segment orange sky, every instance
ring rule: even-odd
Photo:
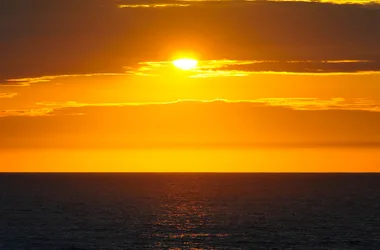
[[[380,37],[376,32],[362,31],[363,25],[373,25],[373,20],[380,20],[380,10],[369,5],[330,4],[326,3],[269,2],[260,4],[246,1],[221,3],[162,1],[159,6],[121,1],[117,4],[97,0],[90,4],[84,1],[53,6],[47,1],[41,0],[42,10],[9,2],[7,11],[2,13],[9,22],[0,24],[0,29],[8,32],[0,46],[5,52],[0,64],[0,145],[1,171],[152,171],[157,172],[168,171],[309,172],[379,172],[380,164],[377,156],[380,152],[380,52],[377,47]],[[184,71],[174,67],[171,60],[188,56],[199,61],[195,69]],[[60,18],[70,13],[74,17],[66,23]],[[298,17],[286,18],[291,11],[298,13]],[[21,47],[21,41],[29,45]]]

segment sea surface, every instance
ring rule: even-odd
[[[122,174],[0,174],[0,249],[4,250],[123,249],[380,249],[380,174]]]

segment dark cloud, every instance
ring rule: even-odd
[[[64,0],[51,1],[45,0],[4,0],[0,9],[0,79],[53,75],[104,72],[123,72],[122,67],[136,61],[145,61],[166,60],[174,52],[181,50],[195,50],[205,59],[219,59],[223,58],[257,60],[310,60],[353,59],[378,60],[380,56],[380,34],[377,30],[380,22],[380,9],[367,6],[349,4],[343,5],[319,3],[285,2],[268,2],[246,3],[239,2],[209,3],[198,3],[185,8],[117,8],[117,2],[106,0]]]
[[[337,60],[315,61],[269,61],[247,60],[206,60],[204,61],[199,61],[197,69],[188,72],[186,76],[195,78],[204,77],[217,77],[240,76],[246,76],[258,73],[283,74],[309,74],[313,75],[326,74],[380,74],[380,62],[376,61],[358,60]],[[169,71],[173,73],[172,61],[162,61],[160,62],[141,62],[133,67],[126,67],[123,73],[104,73],[82,74],[43,76],[28,78],[4,79],[0,79],[0,85],[7,86],[29,86],[33,84],[53,81],[57,79],[81,77],[111,76],[146,75],[163,75]]]
[[[380,71],[380,62],[376,61],[263,61],[261,62],[243,65],[228,65],[224,68],[227,70],[237,70],[253,72],[267,71],[282,72],[316,73],[353,72]]]
[[[347,74],[351,73],[366,74],[380,73],[380,62],[373,60],[324,60],[290,61],[268,60],[205,60],[198,62],[197,68],[188,73],[188,77],[212,77],[235,76],[244,76],[257,73],[302,74],[311,74],[315,75],[322,74]],[[173,67],[171,61],[165,61],[161,62],[142,62],[136,67],[128,67],[126,73],[138,75],[155,75],[160,74]]]

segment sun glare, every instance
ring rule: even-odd
[[[178,59],[173,61],[173,65],[177,68],[183,70],[191,70],[196,68],[198,63],[198,61],[193,59],[185,58],[181,59]]]

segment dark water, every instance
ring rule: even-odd
[[[1,174],[0,181],[0,249],[8,250],[19,249],[25,250],[34,249],[189,249],[365,249],[380,249],[380,175],[362,174],[60,174],[27,174],[21,175]]]

